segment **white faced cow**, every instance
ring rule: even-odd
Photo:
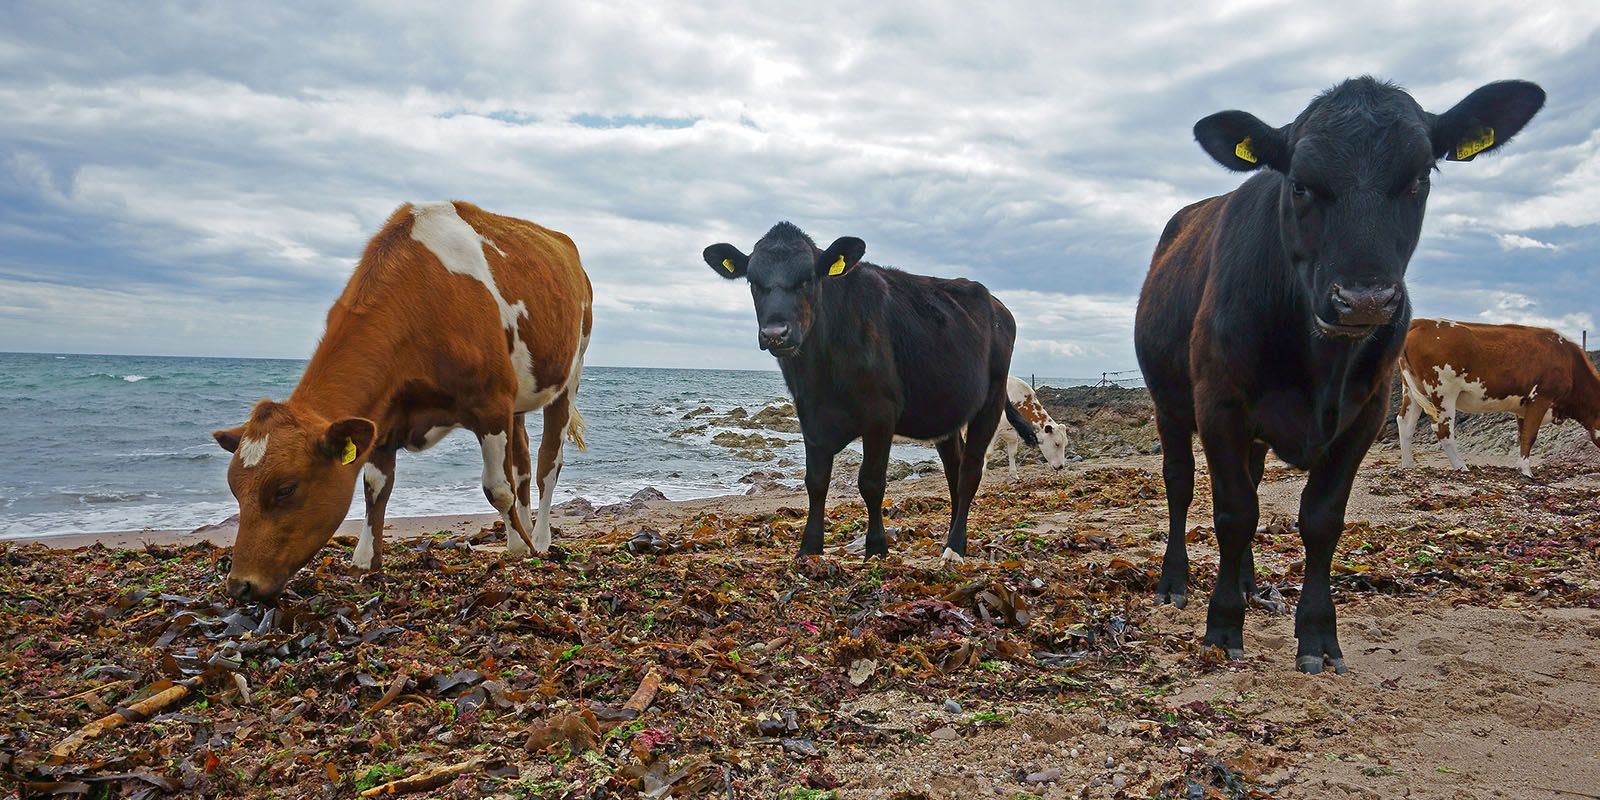
[[[1423,412],[1437,424],[1437,436],[1453,467],[1467,469],[1454,438],[1456,413],[1510,412],[1517,415],[1520,453],[1519,470],[1523,476],[1532,478],[1530,455],[1539,427],[1548,420],[1577,420],[1600,447],[1600,374],[1576,344],[1550,329],[1518,325],[1499,325],[1420,319],[1411,322],[1400,366],[1405,389],[1397,418],[1402,468],[1412,467],[1411,436]]]
[[[583,422],[574,403],[592,323],[592,291],[573,242],[565,235],[524,220],[492,214],[465,202],[401,205],[369,243],[343,293],[328,313],[325,333],[296,388],[286,402],[260,401],[246,424],[212,434],[232,454],[227,480],[239,504],[239,529],[227,582],[228,594],[240,600],[271,601],[291,576],[326,544],[346,514],[358,473],[364,482],[367,523],[353,557],[357,568],[378,569],[381,557],[384,510],[393,487],[396,451],[425,449],[459,426],[474,432],[483,450],[483,492],[505,521],[508,553],[543,552],[550,544],[550,502],[563,461],[563,439],[582,445]],[[532,468],[524,414],[543,410],[543,428],[536,473]],[[536,520],[530,520],[530,483],[537,481],[541,497]]]
[[[989,451],[990,456],[997,447],[1004,447],[1007,454],[1010,478],[1013,482],[1017,481],[1016,456],[1020,448],[1025,444],[1038,447],[1049,465],[1057,470],[1065,468],[1068,428],[1054,421],[1028,383],[1014,376],[1010,376],[1007,383],[1008,399],[1032,428],[1031,436],[1024,435],[1008,419],[1003,417]]]

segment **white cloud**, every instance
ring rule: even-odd
[[[1461,2],[1444,18],[1424,8],[1358,1],[1325,8],[1275,1],[1188,5],[1136,1],[1082,15],[1044,4],[977,9],[966,3],[926,3],[912,10],[839,1],[810,6],[802,19],[784,4],[385,3],[255,5],[208,11],[174,3],[83,10],[69,4],[11,10],[0,36],[0,255],[0,273],[38,293],[69,285],[136,298],[149,313],[63,319],[0,307],[0,350],[100,347],[131,326],[152,351],[305,355],[364,240],[401,201],[454,198],[538,221],[574,236],[598,291],[593,363],[771,367],[755,346],[745,287],[715,280],[698,258],[703,245],[724,239],[747,247],[776,220],[793,219],[822,240],[849,233],[867,239],[870,259],[921,273],[970,276],[995,289],[1019,317],[1018,370],[1076,376],[1131,366],[1131,310],[1157,234],[1174,210],[1239,183],[1193,146],[1191,123],[1216,109],[1245,108],[1274,124],[1287,123],[1316,92],[1348,75],[1370,72],[1401,80],[1428,109],[1439,112],[1487,80],[1525,76],[1546,84],[1551,105],[1502,155],[1444,167],[1433,194],[1423,252],[1436,273],[1479,258],[1487,236],[1506,249],[1561,247],[1536,268],[1572,284],[1590,232],[1600,221],[1600,91],[1595,88],[1600,5],[1505,14],[1501,3]],[[253,325],[257,313],[276,321],[247,342],[193,333]],[[641,121],[607,128],[578,124],[589,118]]]

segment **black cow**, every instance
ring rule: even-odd
[[[1290,125],[1276,129],[1239,110],[1206,116],[1193,127],[1196,139],[1211,157],[1236,172],[1268,167],[1232,192],[1191,205],[1174,215],[1159,241],[1137,310],[1134,345],[1156,406],[1170,516],[1169,536],[1156,601],[1184,606],[1187,588],[1186,516],[1193,490],[1192,435],[1198,430],[1211,478],[1220,563],[1203,642],[1242,656],[1245,594],[1255,589],[1250,544],[1258,519],[1257,490],[1269,446],[1286,462],[1310,471],[1300,504],[1300,530],[1306,552],[1302,595],[1296,613],[1297,667],[1304,672],[1344,671],[1328,577],[1354,475],[1386,416],[1392,374],[1411,316],[1403,277],[1420,232],[1432,172],[1439,159],[1464,161],[1505,144],[1542,106],[1545,92],[1533,83],[1510,81],[1484,85],[1442,116],[1425,112],[1404,90],[1364,76],[1320,94]]]
[[[983,474],[985,453],[1003,411],[1020,432],[1031,433],[1031,427],[1006,400],[1006,384],[1015,336],[1012,314],[978,282],[915,275],[861,261],[866,246],[860,238],[842,237],[823,250],[795,225],[782,221],[760,238],[749,257],[729,243],[711,244],[702,254],[715,273],[728,280],[748,277],[757,314],[759,346],[775,355],[794,402],[805,443],[809,510],[800,556],[822,553],[825,503],[834,456],[854,439],[862,438],[864,454],[858,485],[868,513],[866,557],[888,554],[881,513],[890,447],[895,436],[934,442],[946,474],[953,510],[943,558],[960,560],[965,554],[967,514]]]

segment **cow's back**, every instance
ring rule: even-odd
[[[1141,368],[1152,391],[1189,391],[1189,341],[1212,270],[1211,260],[1216,240],[1216,232],[1230,195],[1222,195],[1197,202],[1180,210],[1169,221],[1160,239],[1138,301],[1135,325],[1135,349]]]
[[[1428,319],[1413,320],[1408,331],[1404,352],[1404,368],[1425,388],[1438,386],[1442,378],[1452,382],[1472,386],[1473,392],[1487,398],[1528,397],[1536,385],[1541,394],[1562,399],[1571,391],[1574,380],[1573,370],[1577,346],[1554,331],[1546,328],[1512,324],[1499,325]]]
[[[981,283],[963,279],[944,279],[879,268],[876,274],[882,277],[883,315],[877,319],[892,342],[893,368],[905,409],[898,434],[914,438],[930,439],[943,436],[965,424],[983,405],[994,382],[1005,380],[1015,336],[1015,320]]]
[[[591,289],[571,239],[529,221],[488,213],[467,202],[405,204],[395,211],[369,243],[343,293],[328,314],[328,338],[369,337],[389,339],[391,348],[418,354],[415,364],[393,364],[390,368],[426,380],[443,392],[472,394],[486,388],[512,388],[522,400],[560,390],[578,365],[582,340],[591,330]]]

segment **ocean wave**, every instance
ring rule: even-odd
[[[134,383],[153,379],[152,376],[131,373],[127,374],[120,374],[105,372],[93,372],[88,377],[109,380],[114,380],[130,383]]]

